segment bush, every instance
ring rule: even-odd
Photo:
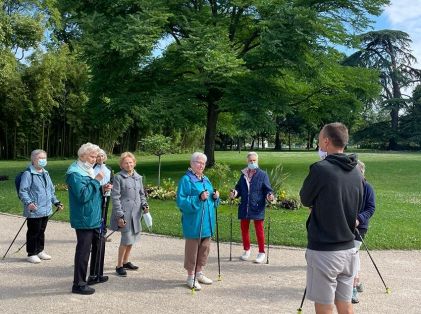
[[[228,200],[230,191],[235,185],[237,179],[235,175],[229,166],[229,165],[222,163],[216,163],[213,167],[207,170],[205,174],[209,179],[212,183],[213,187],[219,191],[221,200]]]

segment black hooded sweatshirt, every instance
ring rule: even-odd
[[[355,154],[347,155],[342,153],[329,155],[323,160],[315,163],[310,166],[310,171],[302,186],[300,193],[301,201],[303,205],[311,208],[311,213],[307,221],[308,243],[307,248],[320,251],[334,251],[350,249],[354,247],[354,233],[357,215],[363,203],[363,179],[360,171],[356,168],[357,162],[357,158]]]

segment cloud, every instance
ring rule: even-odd
[[[414,55],[417,59],[417,63],[416,67],[421,68],[421,1],[417,0],[392,0],[390,5],[386,7],[382,15],[388,22],[389,26],[385,26],[390,29],[400,30],[408,33],[413,43],[412,43],[411,47]]]

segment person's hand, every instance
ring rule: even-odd
[[[230,197],[232,199],[234,199],[236,197],[237,191],[234,189],[233,188],[230,192],[229,198]]]
[[[213,198],[214,200],[218,199],[220,195],[219,196],[219,191],[215,190],[213,194]]]
[[[150,205],[146,204],[142,206],[143,210],[144,213],[148,213],[149,211],[149,206]]]
[[[31,203],[26,207],[30,210],[28,211],[35,211],[37,208],[36,204],[32,203]]]
[[[360,223],[358,219],[356,221],[356,227],[358,227]]]
[[[64,209],[64,205],[60,202],[55,203],[57,204],[53,204],[56,206],[57,210],[63,210]]]
[[[271,193],[270,192],[267,196],[267,200],[270,202],[273,202],[274,200],[274,195]]]
[[[118,227],[122,228],[126,225],[126,221],[122,218],[119,218],[118,221]]]
[[[104,177],[104,173],[101,171],[99,172],[98,173],[95,177],[96,180],[101,181]]]
[[[209,196],[209,192],[206,190],[204,190],[200,195],[200,199],[203,201],[207,200]]]
[[[108,183],[103,186],[104,193],[107,192],[109,192],[113,187],[114,186],[110,183]]]

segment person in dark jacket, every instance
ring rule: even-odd
[[[31,263],[39,263],[43,260],[50,260],[51,256],[44,251],[45,237],[45,232],[49,216],[52,215],[52,207],[53,203],[59,209],[63,209],[63,204],[56,198],[54,185],[50,177],[48,172],[45,168],[47,164],[47,154],[44,150],[38,149],[31,152],[31,164],[27,170],[22,175],[19,190],[19,197],[23,204],[24,209],[23,216],[27,218],[26,248],[28,256],[27,261]]]
[[[362,161],[358,160],[358,168],[361,172],[364,179],[363,183],[364,187],[364,197],[363,204],[362,208],[357,217],[356,224],[358,231],[359,232],[355,232],[355,246],[357,250],[357,270],[355,278],[354,276],[353,292],[352,299],[352,303],[359,303],[358,293],[363,291],[362,283],[361,285],[359,278],[360,265],[359,250],[361,246],[362,242],[362,238],[364,238],[368,230],[369,220],[373,216],[375,209],[375,194],[373,189],[371,185],[366,181],[365,176],[365,165]]]
[[[99,243],[92,244],[94,241],[98,241],[99,237],[95,235],[100,234],[101,218],[101,197],[109,188],[102,188],[100,183],[105,175],[100,171],[95,176],[93,167],[99,152],[99,147],[91,143],[86,143],[81,146],[78,151],[78,160],[71,164],[66,173],[66,182],[68,186],[70,211],[70,221],[72,228],[76,229],[77,243],[74,261],[74,277],[72,289],[72,293],[83,294],[93,294],[95,290],[87,285],[99,282],[106,282],[109,276],[101,276],[98,281],[92,282],[86,282],[88,264],[91,248],[94,245],[98,247]]]
[[[103,193],[101,200],[101,224],[99,232],[94,235],[98,239],[92,243],[90,266],[90,275],[88,279],[88,284],[100,283],[103,276],[105,252],[105,236],[107,232],[107,223],[108,211],[110,196],[110,189],[112,189],[112,171],[105,163],[107,159],[107,156],[104,150],[100,149],[94,167],[94,176],[101,172],[105,175],[100,182]],[[95,245],[99,243],[99,246]]]
[[[363,182],[361,174],[357,167],[357,159],[355,155],[347,155],[343,153],[349,137],[347,127],[341,123],[331,123],[324,126],[319,135],[319,146],[321,150],[327,152],[326,158],[311,165],[309,174],[306,178],[300,191],[301,203],[310,208],[310,214],[307,221],[307,233],[308,243],[306,252],[307,268],[307,298],[315,302],[316,313],[333,313],[334,303],[339,314],[353,312],[351,300],[353,287],[353,280],[356,269],[356,251],[354,243],[354,234],[358,211],[363,205]]]
[[[242,198],[238,210],[238,219],[240,219],[243,245],[244,251],[240,259],[243,260],[248,260],[251,254],[249,228],[250,220],[254,220],[255,231],[259,249],[259,252],[256,257],[255,262],[260,264],[264,262],[266,256],[265,251],[264,223],[266,200],[272,202],[274,198],[267,173],[258,167],[258,155],[254,152],[248,152],[247,159],[248,167],[242,170],[242,174],[234,190],[231,191],[230,196],[232,199],[236,197]]]

